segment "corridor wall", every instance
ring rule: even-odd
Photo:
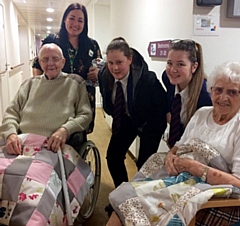
[[[148,56],[147,48],[150,41],[156,41],[172,39],[194,39],[202,44],[205,62],[205,70],[208,75],[211,72],[215,66],[224,62],[232,60],[240,61],[240,56],[236,50],[240,49],[240,44],[239,40],[240,34],[240,18],[226,18],[227,6],[227,1],[223,1],[222,6],[204,7],[196,6],[196,1],[182,0],[173,0],[169,1],[163,0],[130,0],[111,0],[111,37],[123,36],[128,41],[130,45],[134,47],[140,51],[149,65],[149,68],[156,72],[160,78],[161,74],[165,67],[166,63],[164,59],[153,59]],[[220,19],[219,36],[194,36],[193,23],[194,14],[207,15],[217,15]]]

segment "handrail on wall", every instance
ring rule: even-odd
[[[5,71],[1,71],[0,74],[1,75],[5,74],[7,71],[8,70],[3,70]]]
[[[24,65],[24,63],[20,63],[22,64],[19,64],[15,66],[10,67],[11,70],[13,70],[23,65]]]

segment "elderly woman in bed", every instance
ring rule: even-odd
[[[187,126],[185,131],[182,137],[168,153],[165,160],[165,169],[170,176],[176,176],[184,172],[188,172],[192,175],[211,185],[228,184],[240,188],[240,116],[239,107],[240,109],[240,63],[236,62],[228,62],[216,67],[208,79],[207,86],[211,96],[213,107],[204,107],[198,110],[194,115]],[[218,151],[225,161],[230,173],[211,167],[193,159],[178,157],[177,152],[182,145],[188,145],[194,138],[196,138]],[[197,214],[196,225],[216,225],[216,221],[220,225],[225,225],[226,219],[231,220],[232,224],[240,220],[240,207],[230,207],[226,208],[217,208],[201,210]],[[121,221],[114,212],[108,221],[108,226],[113,226],[121,225]],[[225,218],[216,219],[224,214]],[[117,189],[117,190],[121,189],[121,186]],[[110,196],[110,203],[111,201],[111,194]],[[112,194],[114,196],[114,190]]]
[[[85,81],[78,76],[73,75],[64,75],[61,71],[65,63],[62,51],[56,44],[51,43],[43,46],[42,47],[39,52],[39,61],[44,73],[43,75],[34,77],[27,80],[22,84],[15,97],[12,101],[4,114],[2,124],[0,127],[0,134],[2,134],[6,142],[6,148],[9,154],[13,154],[17,155],[22,153],[22,142],[16,134],[30,133],[37,134],[48,137],[47,144],[47,148],[55,152],[60,148],[63,150],[66,141],[72,133],[86,130],[91,120],[92,114],[88,96],[85,85]]]

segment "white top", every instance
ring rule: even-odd
[[[187,126],[180,140],[174,145],[178,147],[182,144],[186,144],[193,138],[197,138],[202,141],[205,142],[215,148],[222,156],[225,160],[229,167],[233,175],[240,178],[240,114],[239,112],[228,122],[223,125],[216,124],[213,120],[213,107],[203,107],[198,109],[193,116]]]

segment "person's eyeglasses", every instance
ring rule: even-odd
[[[226,92],[227,95],[231,97],[235,97],[239,96],[240,90],[236,89],[227,89]],[[211,87],[211,91],[216,95],[219,95],[223,93],[224,92],[224,88],[222,87]]]
[[[56,63],[57,62],[58,62],[63,58],[55,57],[49,57],[51,58],[46,57],[39,60],[44,63],[48,63],[50,60]]]

